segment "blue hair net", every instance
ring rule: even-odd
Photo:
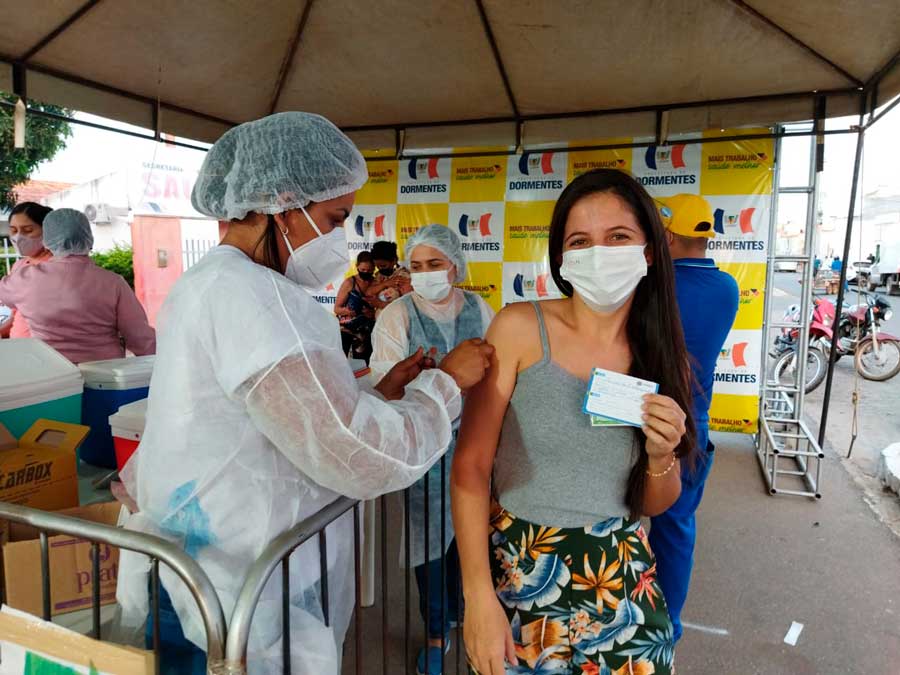
[[[192,192],[192,204],[199,212],[221,220],[237,220],[245,218],[249,212],[275,214],[343,196],[361,188],[368,178],[365,160],[352,141],[327,119],[318,115],[302,112],[284,112],[240,125],[226,132],[208,152]]]
[[[64,257],[74,255],[86,255],[90,253],[94,240],[90,224],[86,216],[80,211],[68,208],[62,208],[53,211],[45,217],[43,225],[43,236],[44,244],[54,257]]]
[[[410,259],[413,249],[420,245],[427,245],[439,250],[456,266],[457,277],[454,283],[463,282],[467,277],[467,268],[466,259],[462,249],[462,244],[458,235],[445,225],[431,224],[422,227],[413,234],[406,243],[405,250],[406,260]]]

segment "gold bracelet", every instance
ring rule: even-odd
[[[652,478],[656,478],[663,477],[671,471],[675,464],[678,458],[676,454],[673,452],[672,460],[668,467],[662,472],[658,473],[653,473],[648,470],[645,471],[647,475]]]

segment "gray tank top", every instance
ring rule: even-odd
[[[566,528],[589,526],[609,518],[628,516],[629,510],[625,502],[628,478],[638,457],[639,447],[634,429],[630,427],[592,427],[589,417],[582,410],[588,382],[569,373],[553,362],[543,313],[539,303],[531,302],[537,314],[543,351],[542,361],[518,373],[517,382],[505,416],[493,469],[493,494],[499,504],[513,515],[538,524]]]

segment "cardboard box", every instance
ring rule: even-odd
[[[49,560],[51,595],[51,612],[53,616],[92,607],[94,576],[91,543],[66,534],[49,537]],[[43,610],[41,568],[41,551],[39,533],[31,527],[10,523],[7,543],[3,547],[3,576],[7,605],[40,617]],[[118,548],[99,543],[100,569],[100,604],[111,604],[115,602],[119,555]],[[121,507],[116,501],[62,511],[61,514],[109,525],[116,526]]]
[[[46,510],[57,510],[79,506],[77,467],[77,450],[90,431],[88,427],[41,419],[37,421],[17,442],[4,426],[0,423],[0,501]]]
[[[155,671],[154,655],[150,652],[98,641],[4,607],[0,614],[0,648],[4,657],[0,665],[0,675],[13,675],[45,673],[59,675],[152,675]]]

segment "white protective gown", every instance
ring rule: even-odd
[[[177,540],[202,566],[216,588],[229,619],[247,570],[272,539],[343,494],[363,500],[407,487],[423,475],[441,456],[451,442],[451,423],[460,413],[461,393],[452,378],[437,369],[424,372],[407,387],[404,400],[387,402],[373,391],[361,391],[342,352],[337,319],[292,281],[257,264],[235,248],[221,245],[188,271],[171,290],[159,322],[157,359],[151,385],[146,429],[139,449],[122,473],[123,481],[140,508],[126,526]],[[340,651],[354,603],[352,519],[348,515],[330,528],[328,542],[331,628],[322,622],[318,542],[305,543],[292,557],[292,636],[293,673],[338,674]],[[254,618],[250,644],[250,673],[281,673],[281,574],[272,575]],[[138,626],[147,616],[147,558],[122,551],[118,595],[126,621]],[[178,579],[163,564],[161,576],[188,639],[205,649],[206,635],[193,599]]]
[[[373,350],[371,366],[374,380],[380,379],[397,363],[406,358],[418,348],[437,349],[436,360],[442,360],[449,351],[465,340],[475,337],[483,338],[494,316],[493,310],[478,294],[453,287],[450,297],[444,303],[433,303],[414,292],[390,304],[380,315],[373,332]],[[406,531],[406,519],[404,515],[400,554],[400,565],[405,567],[406,557],[405,546],[408,535],[410,550],[410,564],[415,567],[424,564],[428,560],[438,560],[445,554],[455,535],[451,516],[449,489],[453,450],[446,455],[444,471],[437,465],[429,472],[428,489],[426,493],[423,479],[416,482],[409,490],[409,532]],[[425,522],[425,507],[428,503],[428,527]],[[459,419],[454,421],[454,432],[458,427]],[[400,505],[405,504],[405,500],[399,499]],[[455,437],[450,447],[455,446]]]

